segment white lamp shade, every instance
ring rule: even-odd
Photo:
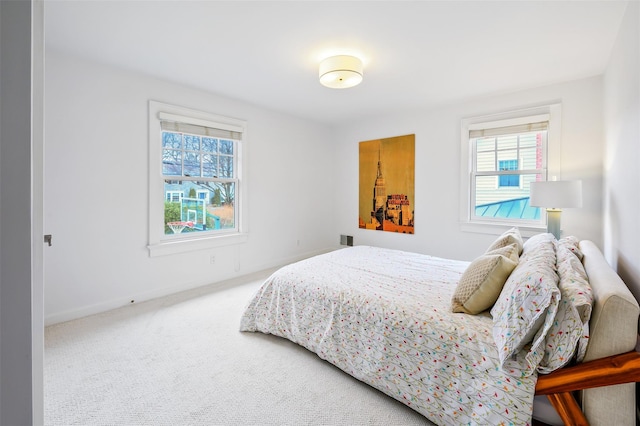
[[[546,181],[544,182],[532,182],[530,185],[530,205],[534,207],[540,207],[556,209],[567,208],[577,208],[582,207],[582,181]]]
[[[326,87],[335,88],[349,88],[357,85],[363,80],[363,69],[362,60],[353,56],[343,55],[339,55],[327,58],[320,63],[319,72],[320,83]]]

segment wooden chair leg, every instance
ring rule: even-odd
[[[576,426],[588,426],[589,423],[577,403],[571,392],[562,392],[564,393],[548,394],[547,396],[553,406],[563,421],[565,425]]]

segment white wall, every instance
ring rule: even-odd
[[[326,127],[289,116],[168,82],[86,61],[50,50],[46,57],[45,232],[53,235],[53,246],[46,251],[45,314],[47,324],[57,322],[181,290],[211,283],[282,264],[335,247],[340,237],[327,232],[335,211],[331,204],[334,179],[327,166],[333,163],[334,153],[328,146],[332,135]],[[147,110],[150,99],[248,121],[244,154],[248,155],[248,216],[249,242],[236,246],[150,258],[148,254],[148,139]],[[216,265],[209,264],[209,255],[216,255]],[[240,262],[240,271],[234,271],[235,262]]]
[[[604,192],[605,208],[604,212],[605,222],[604,243],[606,257],[633,292],[635,297],[640,300],[640,82],[640,2],[629,2],[604,78],[605,168],[605,181]]]
[[[561,179],[583,179],[583,208],[563,211],[564,234],[592,240],[603,247],[603,80],[601,76],[446,105],[436,109],[400,111],[392,115],[367,119],[334,129],[186,87],[86,61],[57,52],[47,52],[45,231],[54,235],[54,245],[46,254],[45,314],[48,323],[68,319],[179,290],[190,288],[281,264],[308,255],[336,247],[339,234],[354,235],[356,244],[371,244],[453,258],[470,260],[482,252],[495,236],[461,231],[459,223],[460,155],[460,125],[463,118],[558,102],[562,103]],[[249,243],[237,247],[149,259],[147,252],[147,100],[152,99],[246,120],[249,124]],[[416,235],[403,235],[358,229],[358,142],[411,133],[416,133]],[[216,266],[208,265],[209,254],[216,254]],[[233,272],[234,261],[240,260],[240,272]]]
[[[342,181],[344,190],[336,193],[336,204],[344,207],[344,214],[336,218],[336,232],[354,235],[354,244],[369,244],[425,253],[443,257],[471,260],[484,251],[495,236],[460,231],[459,221],[460,155],[460,126],[463,118],[503,112],[533,106],[556,102],[562,102],[562,136],[561,157],[562,179],[583,179],[583,209],[565,209],[562,219],[564,234],[592,240],[602,246],[602,209],[601,205],[602,183],[602,77],[594,77],[515,93],[503,94],[441,107],[436,109],[406,111],[353,123],[338,130],[336,163],[334,169],[338,183]],[[415,235],[405,235],[358,229],[358,142],[407,134],[416,134],[415,197]]]

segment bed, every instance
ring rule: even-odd
[[[592,242],[573,239],[555,240],[551,234],[541,234],[523,242],[516,227],[497,238],[482,256],[468,262],[369,246],[354,246],[317,256],[283,267],[268,278],[249,302],[241,319],[240,330],[273,334],[296,342],[349,374],[409,406],[436,424],[532,424],[532,417],[550,423],[635,425],[635,384],[640,378],[640,358],[635,351],[639,306],[625,285],[607,264],[597,247]],[[546,410],[543,403],[548,400],[556,410]]]

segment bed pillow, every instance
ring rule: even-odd
[[[498,299],[491,310],[493,321],[493,336],[497,347],[502,368],[517,368],[527,375],[533,374],[544,355],[545,337],[552,324],[556,314],[560,298],[554,243],[552,239],[545,237],[537,238],[524,249],[519,263],[509,277]]]
[[[508,277],[518,263],[518,246],[514,243],[488,252],[472,261],[463,274],[454,292],[452,299],[452,311],[461,313],[478,314],[492,307],[499,295]]]
[[[567,236],[557,241],[556,248],[561,245],[565,249],[569,250],[580,262],[580,266],[582,261],[584,256],[582,252],[579,247],[579,241],[577,237],[573,236]],[[580,268],[584,271],[584,267]],[[562,259],[565,259],[564,255]]]
[[[579,315],[565,291],[560,287],[561,297],[556,315],[545,339],[544,348],[544,354],[537,368],[539,372],[544,374],[552,372],[559,368],[563,367],[571,361],[576,353],[578,342],[583,335],[583,325]]]
[[[506,246],[512,244],[516,244],[518,249],[517,255],[521,255],[523,248],[523,241],[519,229],[514,227],[506,231],[497,238],[488,248],[486,254],[492,251]]]
[[[560,240],[556,246],[557,260],[557,267],[560,280],[559,285],[562,292],[562,297],[567,299],[575,309],[580,319],[582,326],[582,332],[578,341],[578,345],[576,353],[576,361],[581,362],[585,355],[589,337],[589,324],[592,312],[593,296],[588,277],[582,262],[583,255],[578,246],[578,240],[574,237],[567,237]]]
[[[538,247],[546,241],[550,242],[554,245],[556,240],[553,234],[549,233],[541,233],[533,236],[527,239],[523,244],[523,248],[522,255],[526,255],[528,252],[533,253],[538,249]]]
[[[578,247],[578,240],[574,237],[566,237],[556,242],[556,264],[559,277],[559,286],[561,297],[556,317],[546,337],[545,346],[545,353],[538,367],[539,373],[549,373],[568,364],[575,357],[579,363],[584,357],[588,341],[589,327],[589,320],[591,315],[592,295],[585,270],[580,260],[582,254]]]

